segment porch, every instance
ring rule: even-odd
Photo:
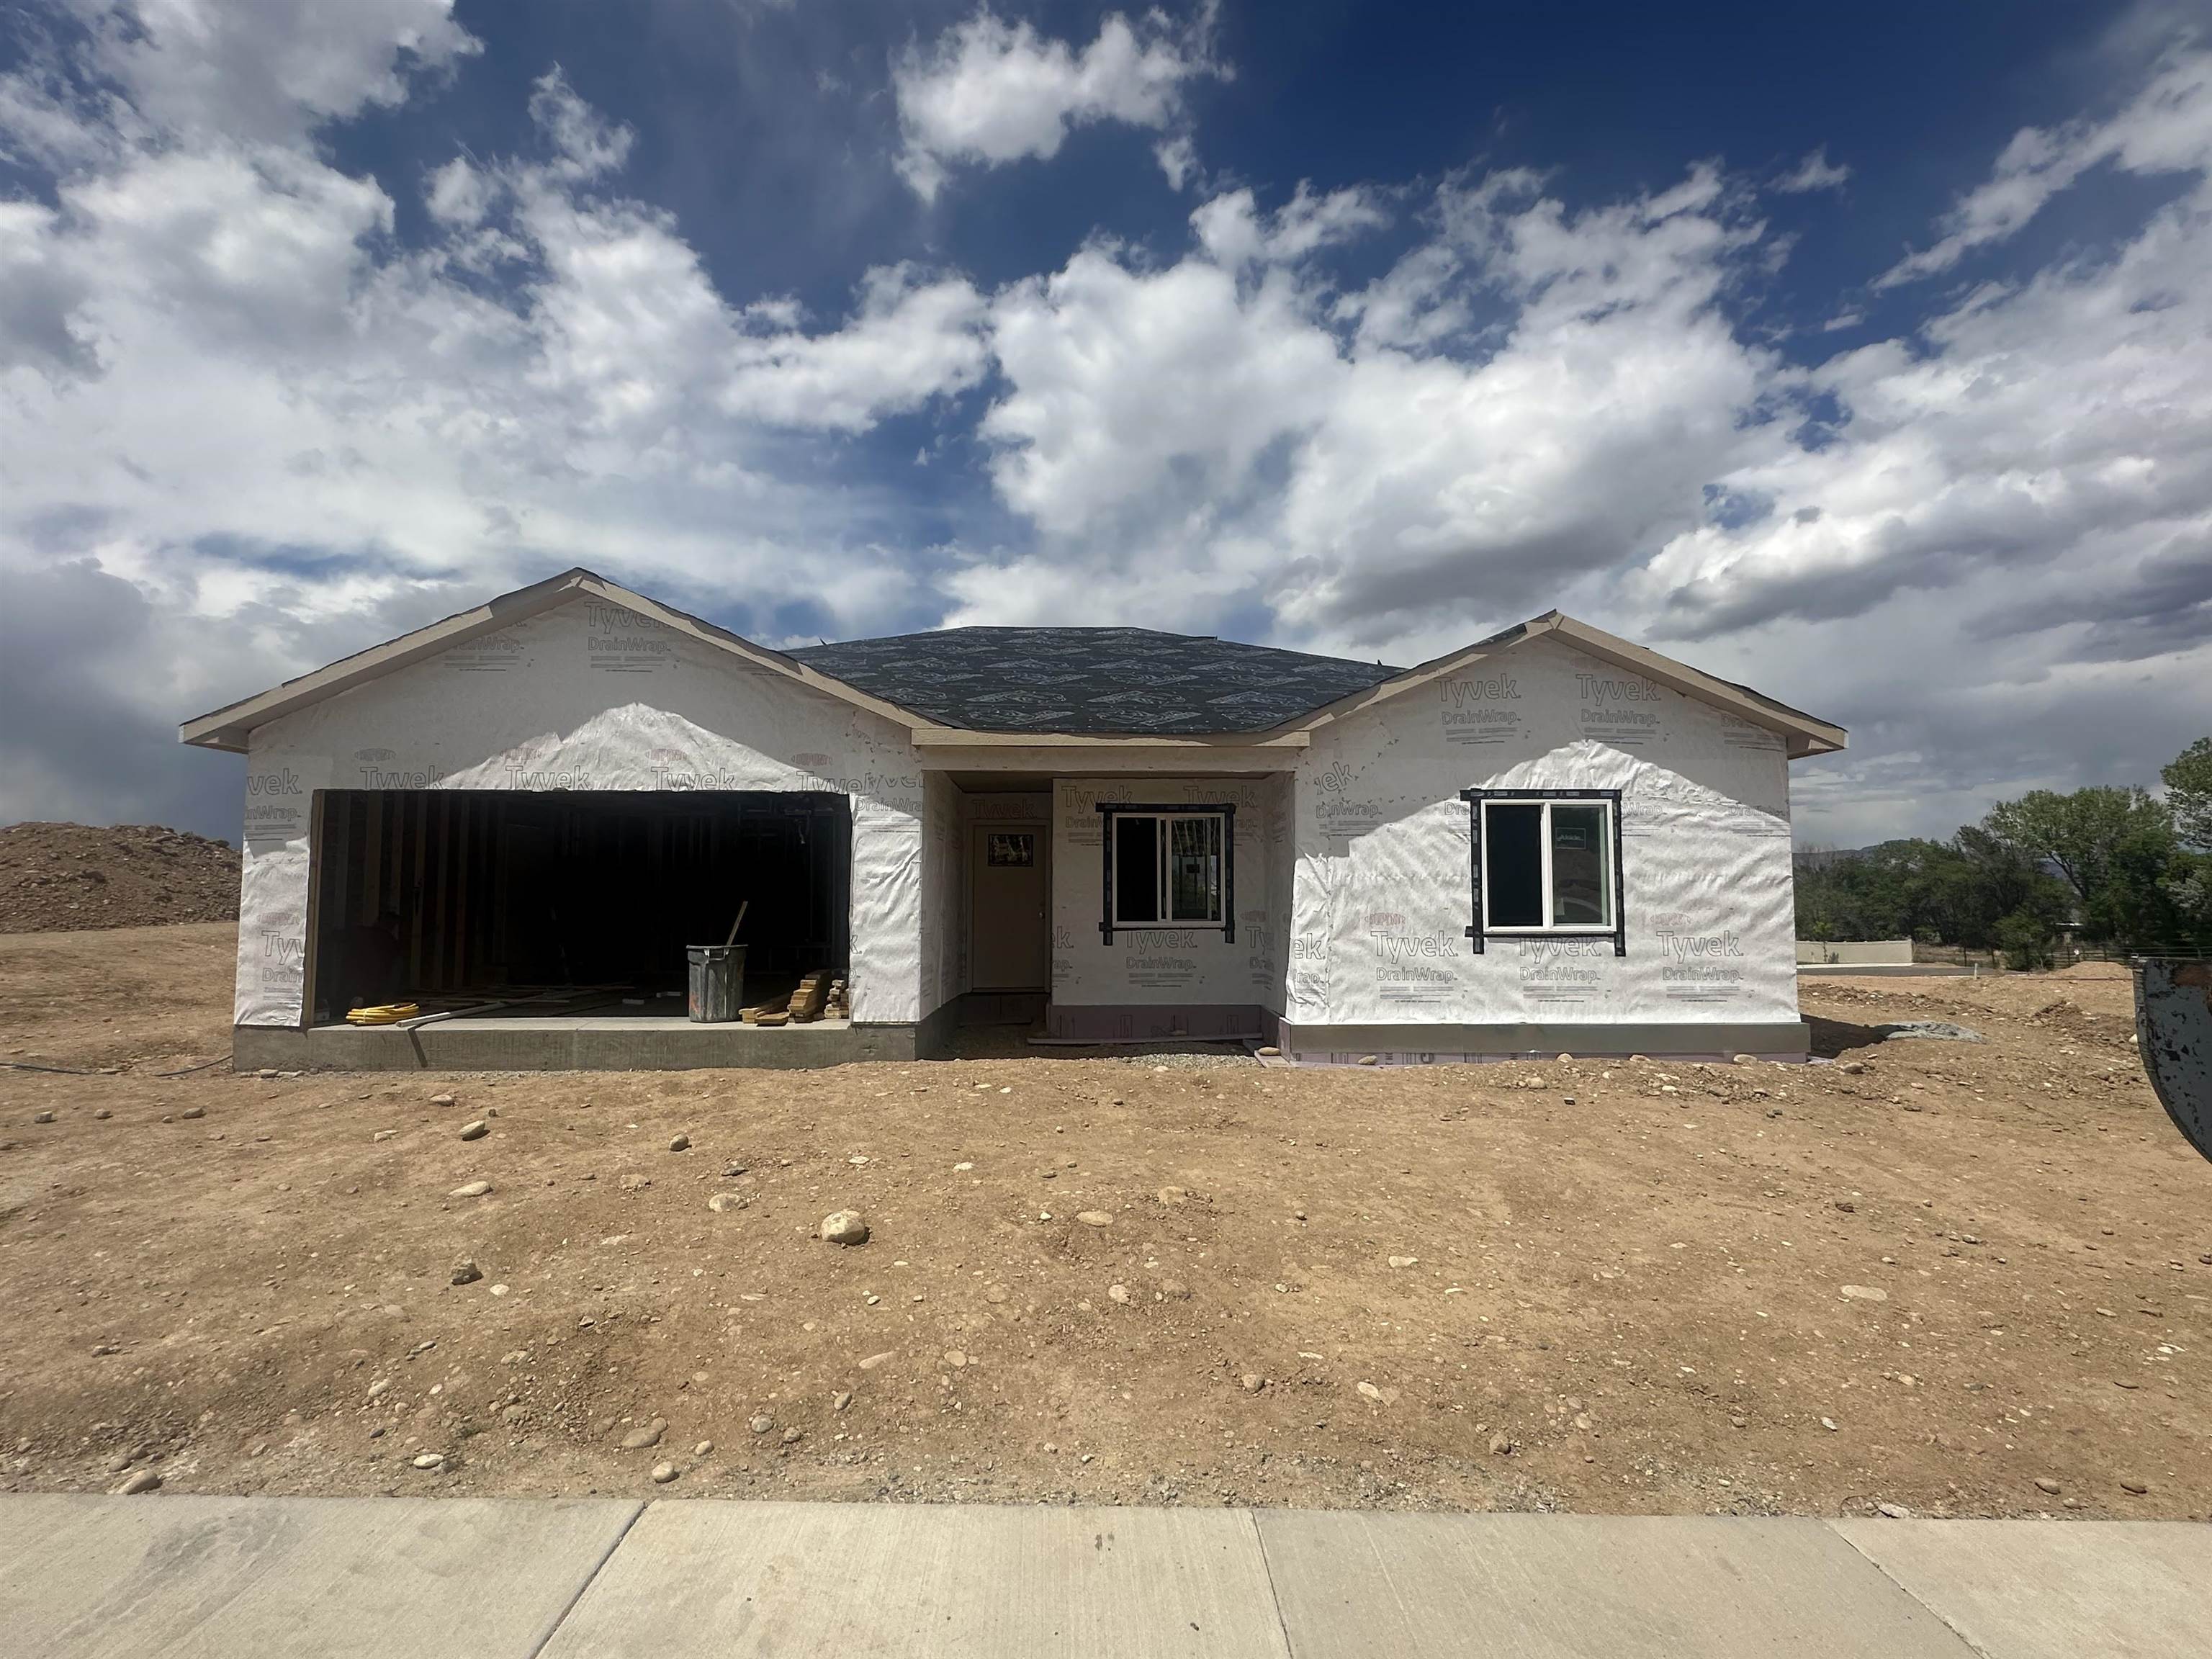
[[[1278,769],[1112,775],[959,768],[929,774],[933,903],[925,902],[925,976],[937,968],[936,997],[958,1004],[962,1024],[1020,1019],[1036,1048],[1167,1042],[1271,1043],[1283,983],[1290,872],[1285,846],[1291,782]]]

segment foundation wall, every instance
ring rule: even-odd
[[[861,1061],[909,1060],[924,1056],[922,1033],[943,1041],[936,1029],[914,1024],[863,1025],[842,1022],[769,1029],[732,1024],[700,1024],[617,1020],[558,1024],[520,1021],[445,1022],[409,1031],[391,1029],[236,1027],[233,1035],[235,1070],[497,1071],[681,1070],[738,1067],[808,1069]]]

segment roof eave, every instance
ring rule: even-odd
[[[939,724],[914,727],[911,738],[918,748],[977,748],[1164,749],[1185,750],[1229,748],[1304,749],[1310,746],[1310,736],[1304,732],[1272,735],[1261,732],[1157,734],[1133,732],[1095,733],[984,730]]]
[[[1571,617],[1554,610],[1413,668],[1274,728],[1264,736],[1271,739],[1316,730],[1443,678],[1474,663],[1553,635],[1579,651],[1638,672],[1683,694],[1725,708],[1784,738],[1789,758],[1840,751],[1848,744],[1844,729]]]
[[[252,730],[297,710],[430,658],[483,635],[514,625],[582,596],[596,597],[912,730],[932,724],[922,717],[791,658],[577,568],[398,637],[179,725],[180,743],[230,752],[246,752]]]

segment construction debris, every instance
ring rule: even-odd
[[[835,978],[829,969],[817,969],[805,975],[787,997],[741,1008],[738,1014],[742,1024],[774,1027],[791,1024],[811,1024],[826,1018],[849,1018],[849,1004],[844,980]]]

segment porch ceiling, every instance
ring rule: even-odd
[[[973,771],[957,771],[945,773],[951,782],[966,793],[1033,793],[1043,798],[1049,797],[1052,780],[1048,776],[1033,774]]]

